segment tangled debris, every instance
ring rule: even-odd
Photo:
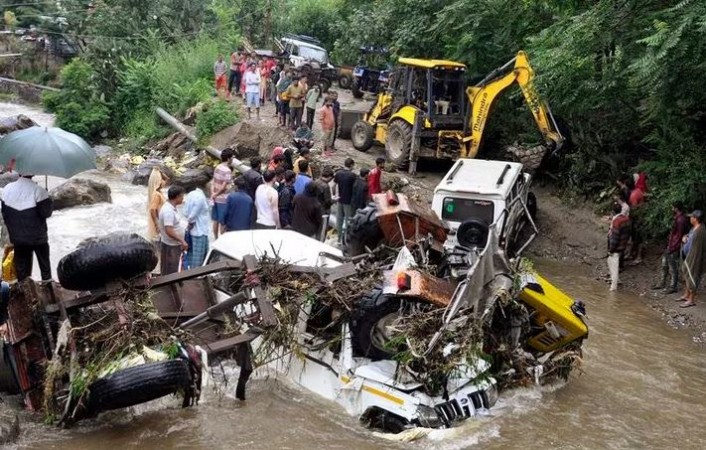
[[[44,379],[44,413],[47,422],[68,425],[90,414],[86,409],[91,384],[120,370],[141,363],[175,358],[180,352],[180,342],[190,339],[187,332],[174,328],[159,316],[146,290],[126,286],[123,291],[113,298],[118,299],[85,308],[62,323],[58,335],[55,353],[47,368]]]

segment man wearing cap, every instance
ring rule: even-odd
[[[32,179],[33,175],[21,174],[18,180],[8,184],[2,191],[2,215],[8,230],[10,241],[14,246],[14,264],[19,282],[31,276],[34,256],[36,254],[39,265],[42,280],[52,280],[48,239],[47,218],[51,216],[53,211],[52,201],[46,190],[37,185]]]
[[[686,256],[682,269],[684,273],[685,283],[686,287],[684,296],[677,300],[685,302],[679,307],[684,308],[695,306],[695,294],[699,287],[703,275],[706,270],[706,231],[703,226],[703,212],[700,210],[694,210],[689,216],[692,227],[692,230],[686,238],[686,243],[684,247],[684,252]]]

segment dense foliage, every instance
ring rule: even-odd
[[[196,122],[197,133],[199,138],[208,137],[221,130],[236,123],[238,117],[233,107],[225,101],[220,100],[212,104],[206,105],[198,116]]]
[[[103,0],[94,3],[93,12],[63,13],[68,20],[67,33],[80,36],[86,59],[94,69],[97,89],[111,109],[111,123],[138,132],[151,107],[157,102],[177,111],[206,96],[212,62],[218,50],[228,53],[245,36],[258,47],[270,47],[272,38],[286,32],[309,34],[322,40],[338,64],[355,64],[361,44],[388,47],[394,56],[444,57],[460,60],[469,65],[469,83],[509,60],[520,48],[527,51],[536,70],[538,86],[557,116],[566,122],[574,145],[564,150],[550,171],[562,186],[587,195],[604,189],[622,172],[639,168],[647,170],[652,192],[647,220],[653,232],[662,232],[669,218],[669,202],[681,198],[691,207],[706,204],[706,176],[701,169],[706,150],[705,90],[701,89],[701,75],[706,64],[706,2],[699,0],[431,0],[159,0],[148,2],[129,0]],[[513,91],[496,105],[482,152],[516,140],[538,140],[525,107],[518,92]],[[18,24],[24,27],[30,19],[26,6],[14,10]],[[52,8],[59,15],[56,4],[41,7]]]

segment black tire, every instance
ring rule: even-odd
[[[413,306],[420,304],[424,307],[433,308],[433,305],[418,300],[402,298],[384,294],[380,288],[375,288],[370,293],[358,300],[355,307],[351,321],[351,333],[354,355],[368,358],[374,361],[393,358],[397,354],[405,350],[405,346],[394,347],[390,345],[384,329],[391,324],[399,316],[400,310],[404,311]]]
[[[113,234],[91,240],[80,245],[78,249],[62,258],[58,265],[57,272],[60,283],[65,289],[74,290],[89,290],[101,288],[109,282],[121,279],[128,280],[142,274],[152,271],[157,263],[157,257],[151,243],[136,234]]]
[[[387,132],[387,136],[385,145],[387,160],[395,166],[398,170],[403,171],[407,169],[409,165],[409,158],[411,150],[412,138],[412,126],[402,120],[395,120],[389,126]]]
[[[331,86],[331,82],[327,79],[323,78],[319,81],[320,93],[324,93],[328,92]]]
[[[529,192],[527,198],[527,207],[530,216],[535,223],[536,225],[537,219],[537,212],[538,208],[537,199],[534,193],[533,192]]]
[[[358,210],[354,216],[350,219],[344,238],[344,244],[346,252],[348,256],[356,256],[367,252],[366,247],[372,250],[380,245],[384,239],[384,235],[377,220],[377,210],[374,204],[372,203],[362,209]]]
[[[351,140],[353,147],[357,150],[364,152],[368,151],[372,147],[374,139],[374,128],[369,124],[361,120],[356,122],[351,129]]]
[[[362,99],[364,96],[364,92],[361,90],[358,79],[354,79],[351,86],[351,91],[354,98],[358,99]]]
[[[13,395],[17,394],[21,392],[13,367],[8,350],[9,350],[9,345],[3,342],[0,342],[0,392],[4,392]]]
[[[338,81],[339,87],[342,89],[350,89],[352,85],[353,79],[352,81],[352,76],[348,74],[343,74],[339,76]]]
[[[470,219],[461,223],[456,232],[458,243],[467,248],[485,248],[488,240],[489,232],[489,226],[485,221],[478,219]]]
[[[92,416],[101,412],[133,406],[157,399],[162,397],[188,388],[191,382],[189,369],[186,361],[179,359],[142,365],[122,370],[108,377],[95,381],[89,388],[87,403],[87,413]]]

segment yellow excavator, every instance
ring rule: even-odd
[[[465,79],[466,66],[461,63],[447,60],[400,58],[399,65],[393,73],[387,91],[378,94],[376,102],[360,121],[355,123],[351,131],[351,139],[354,147],[361,151],[367,151],[375,141],[385,146],[388,161],[401,170],[409,168],[410,173],[415,172],[418,158],[444,159],[473,158],[477,155],[488,116],[492,105],[497,96],[516,82],[520,87],[536,122],[551,151],[557,151],[564,144],[564,139],[549,108],[541,99],[533,83],[534,73],[525,52],[520,51],[512,60],[488,74],[483,80],[473,86],[466,86]]]

